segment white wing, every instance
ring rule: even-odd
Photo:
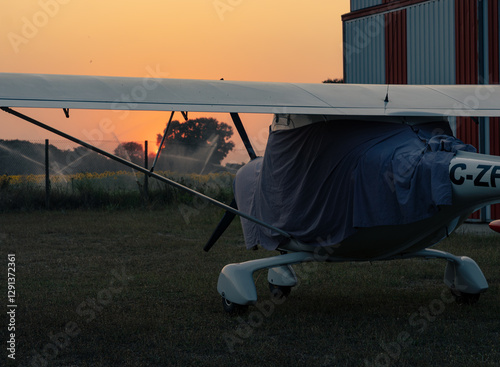
[[[491,85],[439,86],[393,85],[309,84],[220,81],[141,78],[58,75],[21,74],[0,73],[0,107],[30,107],[53,108],[183,111],[297,114],[312,115],[407,116],[500,116],[500,87]]]

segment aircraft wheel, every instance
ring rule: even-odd
[[[275,285],[271,283],[269,283],[269,288],[271,293],[274,298],[278,299],[287,298],[290,294],[292,287],[290,286],[283,286]]]
[[[222,303],[224,311],[229,314],[240,314],[246,312],[248,309],[248,305],[242,305],[234,303],[224,298],[222,298]]]
[[[475,294],[465,293],[452,289],[451,288],[451,292],[455,299],[456,303],[460,305],[471,305],[477,303],[480,297],[480,293]]]

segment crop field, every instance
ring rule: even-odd
[[[130,171],[109,171],[98,173],[84,173],[51,175],[50,179],[48,199],[51,209],[118,209],[135,208],[139,206],[162,207],[166,204],[178,203],[191,204],[193,197],[154,179],[150,179],[146,182],[143,174]],[[0,175],[0,211],[45,209],[47,204],[46,175]],[[232,201],[232,183],[235,175],[227,172],[204,174],[181,174],[174,172],[162,171],[156,173],[162,175],[193,189],[222,201]]]
[[[0,366],[53,366],[57,367],[150,366],[500,366],[500,236],[455,235],[435,247],[459,255],[469,255],[480,265],[490,285],[477,304],[469,306],[456,304],[442,280],[446,262],[438,260],[412,260],[366,263],[311,263],[295,266],[300,281],[286,300],[272,300],[267,285],[267,273],[263,271],[255,273],[259,302],[243,314],[231,316],[224,313],[216,287],[218,275],[224,265],[275,254],[264,250],[250,251],[244,250],[240,222],[236,220],[209,254],[201,250],[221,216],[221,211],[199,202],[188,204],[173,204],[163,209],[113,210],[69,210],[4,212],[0,217],[1,290],[2,300]],[[15,263],[15,313],[8,315],[7,264]],[[8,349],[12,334],[15,340],[14,356]]]

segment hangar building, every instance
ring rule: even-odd
[[[351,0],[351,12],[343,15],[344,82],[348,83],[399,84],[499,84],[499,0]],[[481,153],[500,155],[500,124],[498,118],[486,118],[479,124],[471,118],[457,118],[452,124],[458,138],[475,146]],[[483,210],[480,215],[476,212],[473,218],[485,220],[500,218],[500,204]],[[471,96],[471,103],[477,97]]]

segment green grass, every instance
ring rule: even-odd
[[[312,366],[499,366],[500,355],[500,239],[494,236],[454,236],[440,244],[437,248],[474,258],[481,267],[491,287],[474,306],[461,306],[449,302],[449,294],[442,281],[445,262],[437,260],[411,260],[373,263],[307,264],[295,266],[301,280],[286,301],[278,305],[270,302],[266,271],[255,275],[259,299],[257,306],[251,306],[247,314],[234,317],[224,314],[216,287],[218,274],[224,265],[275,254],[264,250],[250,251],[244,250],[240,224],[236,220],[210,253],[204,253],[201,248],[222,215],[219,210],[201,204],[191,208],[188,224],[175,205],[163,210],[36,212],[5,213],[0,218],[1,273],[6,274],[7,253],[16,253],[17,299],[16,329],[17,351],[15,364],[9,360],[4,347],[0,353],[0,366],[43,365],[39,355],[44,356],[48,366],[279,366],[303,365]],[[2,311],[0,334],[2,343],[7,340],[7,315]],[[2,276],[2,294],[6,294],[6,276]]]

